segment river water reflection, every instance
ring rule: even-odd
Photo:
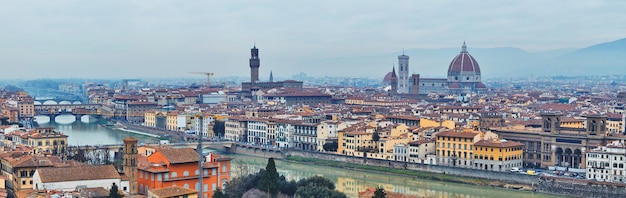
[[[345,193],[350,197],[358,197],[358,193],[369,187],[383,186],[386,190],[391,191],[428,197],[441,198],[454,198],[458,197],[471,198],[477,197],[536,198],[540,198],[559,197],[553,195],[498,188],[478,186],[427,180],[359,171],[312,165],[288,162],[277,160],[276,165],[278,172],[286,177],[290,180],[297,180],[317,175],[323,176],[335,182],[337,189]],[[55,122],[43,123],[38,125],[42,127],[54,127],[68,136],[69,145],[121,144],[123,139],[131,133],[122,131],[109,129],[96,123],[86,123],[79,120],[69,124],[59,124]],[[240,155],[228,155],[234,158],[232,165],[232,169],[234,176],[257,172],[266,165],[268,159],[264,158]],[[140,143],[150,143],[157,142],[157,138],[136,134],[131,134],[135,137],[139,139]]]
[[[158,138],[143,135],[119,130],[111,129],[100,125],[92,119],[90,123],[87,123],[80,120],[72,121],[74,115],[61,115],[56,118],[57,121],[52,120],[46,123],[38,123],[39,127],[53,127],[58,131],[68,136],[68,143],[70,146],[79,145],[96,145],[119,144],[123,143],[122,139],[131,135],[139,140],[139,143],[154,143],[158,142]],[[36,118],[36,120],[47,120],[47,118]]]
[[[466,198],[483,197],[491,197],[498,198],[502,197],[511,198],[538,198],[559,197],[553,195],[516,190],[499,188],[479,186],[429,180],[367,172],[306,164],[294,163],[277,160],[276,165],[278,172],[289,180],[297,180],[313,176],[318,175],[331,179],[335,183],[338,190],[344,192],[350,197],[358,197],[358,192],[363,191],[369,187],[383,186],[385,190],[427,197],[440,198],[451,198],[462,197]],[[267,159],[259,157],[246,156],[242,155],[228,155],[234,158],[232,168],[235,175],[246,174],[256,172],[267,165]]]

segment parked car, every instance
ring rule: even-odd
[[[512,167],[510,171],[513,172],[520,172],[521,170],[517,167]]]

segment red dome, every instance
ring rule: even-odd
[[[449,88],[454,89],[460,89],[461,87],[459,83],[453,82],[455,83],[451,83],[449,86]]]
[[[480,74],[480,70],[479,66],[477,62],[467,51],[465,43],[464,43],[462,47],[462,49],[461,53],[456,56],[452,61],[450,64],[448,71],[448,75],[456,75],[462,72],[464,73],[469,72],[473,72],[477,74]]]
[[[391,82],[392,74],[392,72],[390,72],[386,74],[383,80],[383,82]]]
[[[486,88],[486,87],[482,82],[478,82],[475,86],[477,88]]]

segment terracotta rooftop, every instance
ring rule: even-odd
[[[470,138],[474,138],[479,133],[467,132],[461,132],[447,131],[443,131],[445,132],[441,132],[436,136],[443,137],[453,137]]]
[[[49,182],[79,181],[84,180],[116,179],[120,179],[120,176],[116,170],[112,165],[101,165],[99,166],[79,166],[75,167],[55,168],[41,168],[37,170],[40,176],[42,182],[48,183]]]
[[[199,157],[198,153],[193,149],[191,148],[162,148],[157,150],[172,164],[184,163],[193,162],[197,162]]]
[[[524,145],[518,142],[510,141],[501,142],[503,141],[485,140],[480,140],[473,145],[478,146],[482,146],[491,147],[502,148],[519,146],[523,146]]]
[[[178,197],[178,196],[182,197],[183,195],[187,195],[191,194],[198,193],[198,191],[181,187],[177,186],[170,186],[172,187],[168,187],[157,189],[152,189],[148,190],[150,191],[158,197]]]

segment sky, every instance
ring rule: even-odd
[[[225,1],[199,0],[177,1],[147,0],[70,0],[40,1],[22,0],[18,1],[0,0],[0,79],[35,78],[132,78],[201,77],[188,72],[214,72],[216,77],[235,76],[249,76],[248,61],[251,47],[256,44],[260,51],[262,76],[272,70],[274,75],[287,77],[300,71],[313,76],[358,76],[360,72],[348,73],[333,72],[333,66],[312,66],[308,63],[340,57],[373,56],[417,48],[443,48],[458,47],[466,40],[470,48],[515,47],[532,52],[565,48],[581,48],[626,37],[626,1],[620,0],[608,1],[546,0],[512,1],[491,0],[471,1],[374,1],[370,0],[264,1]],[[360,65],[342,63],[341,67],[360,69]]]

